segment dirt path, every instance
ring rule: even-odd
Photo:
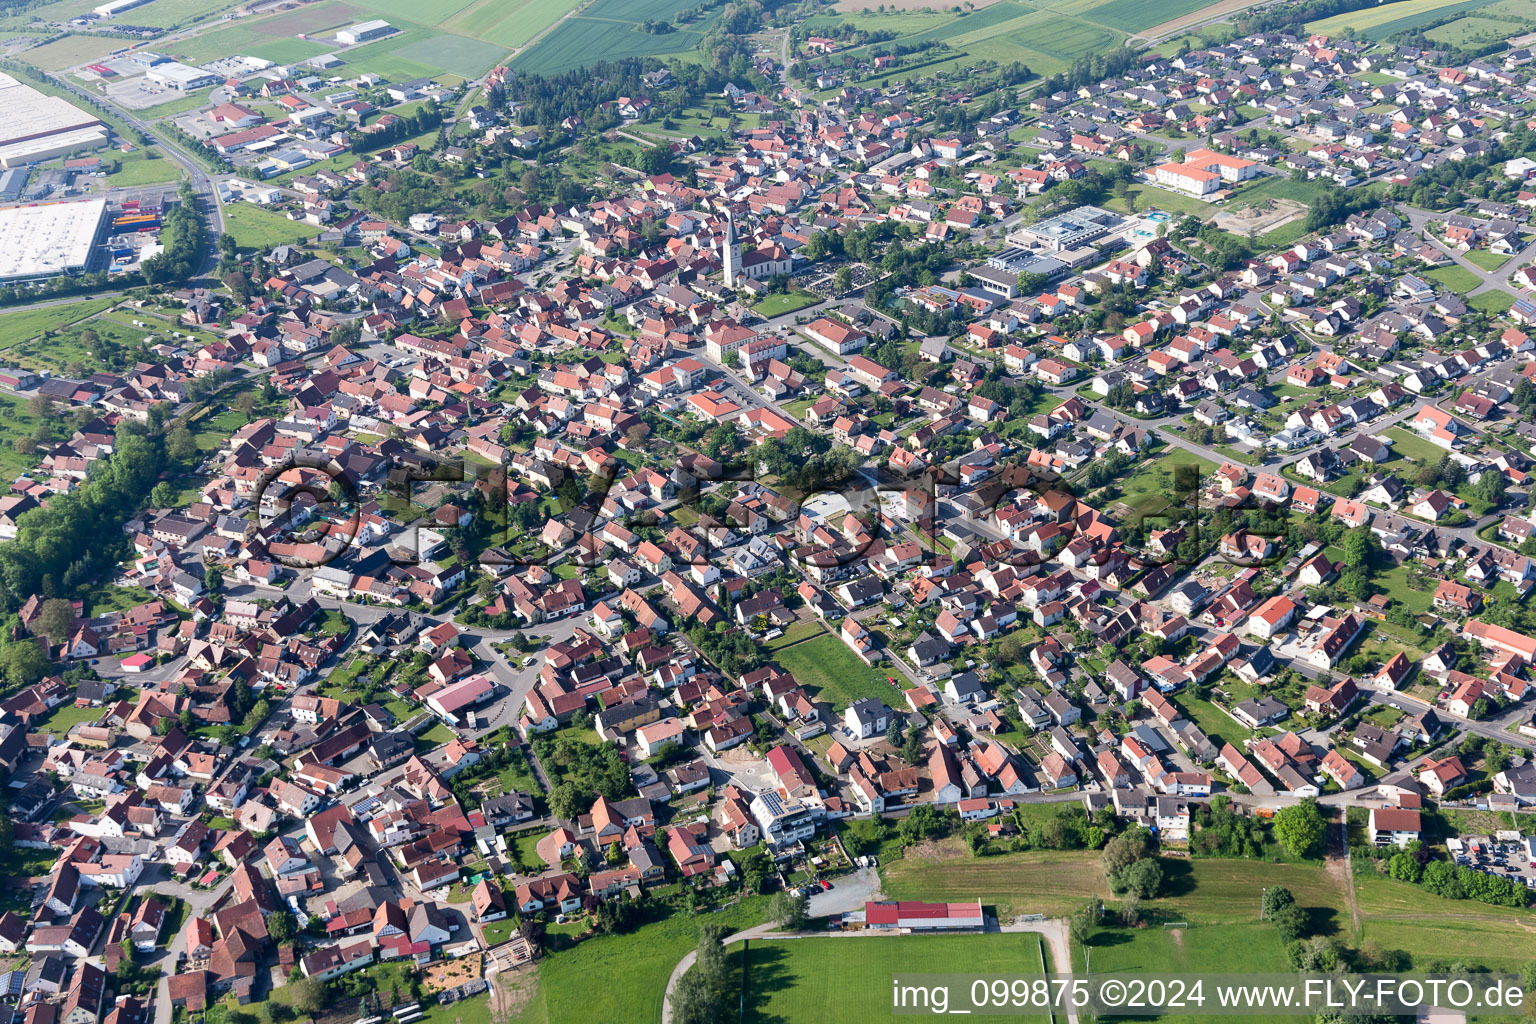
[[[1356,890],[1353,882],[1351,858],[1348,845],[1347,824],[1341,820],[1336,826],[1330,825],[1328,847],[1325,863],[1325,872],[1341,886],[1349,913],[1353,934],[1358,938],[1361,934],[1361,919]]]
[[[1140,33],[1130,36],[1128,40],[1143,40],[1150,43],[1158,42],[1163,39],[1220,19],[1235,12],[1257,5],[1263,0],[1220,0],[1218,2],[1194,12],[1152,27]]]

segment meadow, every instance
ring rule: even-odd
[[[838,713],[858,699],[870,697],[884,701],[888,706],[897,707],[900,697],[898,689],[886,681],[887,677],[878,667],[865,666],[838,637],[825,634],[781,649],[774,653],[773,660],[790,673],[812,694],[830,702]]]
[[[891,1015],[891,977],[905,965],[924,973],[985,974],[1027,979],[1041,976],[1042,944],[1039,935],[1026,933],[980,935],[822,937],[774,941],[754,940],[747,944],[745,1010],[742,1020],[750,1024],[808,1024],[829,1020],[865,1021],[882,1020]],[[738,980],[742,970],[741,945],[728,947]],[[1009,1015],[1009,1021],[1046,1021],[1047,1013]],[[960,985],[951,988],[951,1011],[960,1007]]]
[[[241,248],[267,250],[277,245],[311,241],[320,233],[320,227],[302,222],[289,220],[283,215],[243,202],[227,204],[224,208],[226,228]]]

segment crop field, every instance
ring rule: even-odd
[[[1112,0],[1102,5],[1091,8],[1091,21],[1132,34],[1151,27],[1195,12],[1208,5],[1209,0],[1167,0],[1161,3],[1150,4],[1143,0]]]
[[[462,36],[439,33],[390,51],[395,57],[429,66],[439,67],[443,70],[467,78],[474,78],[487,71],[506,55],[507,47]]]
[[[1449,24],[1432,29],[1427,34],[1430,39],[1450,46],[1461,47],[1503,39],[1527,30],[1534,23],[1530,20],[1515,21],[1472,15],[1457,19]]]
[[[288,64],[334,51],[346,65],[346,75],[372,71],[391,81],[448,75],[470,78],[480,75],[504,57],[513,44],[477,30],[475,23],[467,22],[462,29],[447,28],[444,24],[460,16],[475,0],[442,0],[428,4],[407,4],[400,0],[363,0],[357,3],[325,2],[270,17],[242,20],[175,43],[170,52],[193,64],[237,52]],[[332,37],[340,28],[374,17],[382,17],[400,30],[394,34],[351,48],[339,48]],[[574,0],[531,0],[534,4],[559,5],[551,20]],[[502,8],[485,8],[510,18],[518,4]]]
[[[1396,33],[1414,29],[1433,21],[1472,11],[1491,4],[1495,0],[1400,0],[1400,2],[1384,4],[1307,23],[1307,32],[1336,35],[1351,26],[1365,39],[1376,41]]]
[[[489,41],[510,49],[523,46],[566,13],[579,5],[580,0],[477,0],[441,24],[442,28],[477,39]]]
[[[891,1016],[891,978],[895,965],[908,964],[925,973],[989,973],[1020,978],[1038,977],[1041,963],[1041,937],[1031,933],[969,935],[826,937],[774,941],[754,940],[747,944],[745,1010],[743,1020],[749,1024],[813,1024],[824,1021],[882,1021]],[[742,945],[727,948],[738,979],[742,974]],[[1046,1021],[1043,1013],[1034,1016],[1009,1014],[1009,1021]]]
[[[909,850],[903,859],[882,861],[882,894],[889,899],[960,901],[979,898],[984,904],[998,906],[998,913],[1064,915],[1076,910],[1090,897],[1110,898],[1097,851],[1033,851],[978,858],[972,857],[961,843],[953,841]]]
[[[1002,0],[977,10],[955,14],[938,14],[932,11],[886,12],[848,16],[846,20],[861,29],[902,33],[893,43],[909,45],[940,41],[955,50],[961,62],[967,58],[1026,63],[1038,76],[1057,73],[1085,54],[1110,50],[1123,44],[1126,24],[1148,24],[1164,19],[1164,7],[1149,12],[1140,0],[1073,0],[1036,3]],[[1192,3],[1198,9],[1198,0],[1176,0],[1176,14]],[[836,24],[838,19],[824,15],[815,20],[820,24]],[[1099,18],[1100,10],[1113,10],[1112,18]]]
[[[666,21],[691,5],[685,0],[596,0],[579,14],[566,19],[548,35],[514,59],[513,65],[520,70],[548,74],[566,71],[600,59],[676,54],[694,50],[700,43],[711,19],[696,22],[688,29],[662,34],[648,34],[638,27],[645,20]]]

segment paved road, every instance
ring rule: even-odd
[[[1432,246],[1453,260],[1457,266],[1479,277],[1480,283],[1466,295],[1476,295],[1492,290],[1508,290],[1505,283],[1510,273],[1531,263],[1536,257],[1536,239],[1529,243],[1518,253],[1495,270],[1487,270],[1467,260],[1461,252],[1442,243],[1428,229],[1428,223],[1443,220],[1452,214],[1427,211],[1400,203],[1399,208],[1406,216],[1412,228]]]

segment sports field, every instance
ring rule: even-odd
[[[815,1024],[827,1021],[865,1022],[892,1019],[892,975],[899,971],[941,974],[982,974],[1027,979],[1041,976],[1041,939],[1034,933],[966,935],[821,937],[774,941],[754,940],[747,945],[744,1021],[748,1024]],[[742,946],[738,944],[727,948],[739,980],[742,967]],[[1007,1016],[1010,1021],[1047,1021],[1047,1014]],[[950,1011],[961,1008],[951,1001]]]

